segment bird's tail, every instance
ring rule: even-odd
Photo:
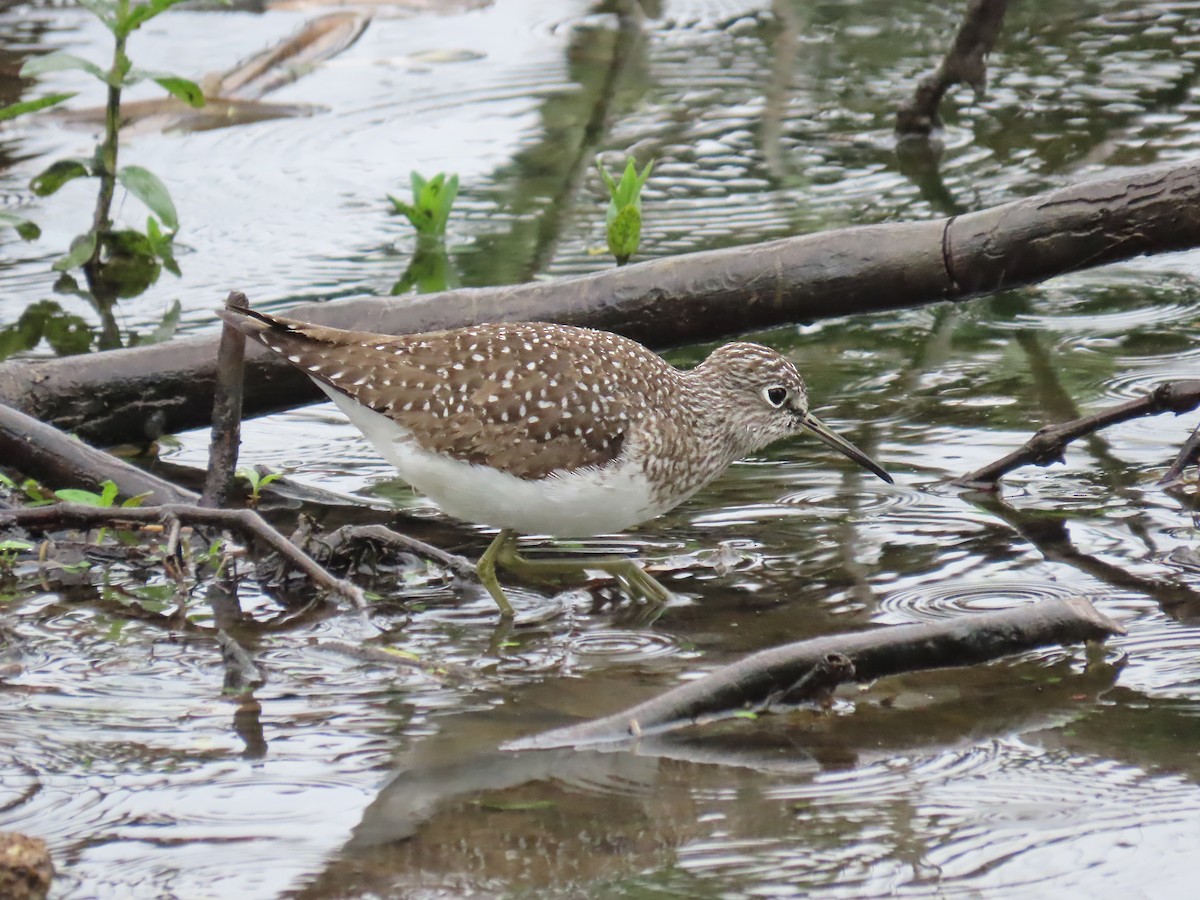
[[[265,338],[269,333],[284,334],[294,334],[298,332],[294,326],[300,323],[257,311],[231,297],[224,309],[218,310],[217,314],[227,323],[235,327],[247,336],[266,343]]]

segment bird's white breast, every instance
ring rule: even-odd
[[[582,537],[620,531],[661,514],[670,506],[654,500],[649,482],[639,466],[627,460],[603,466],[557,472],[538,480],[526,480],[486,466],[464,462],[422,449],[407,428],[318,382],[324,391],[404,479],[431,499],[448,514],[463,520],[499,528],[511,528],[526,534],[547,534],[562,537]]]

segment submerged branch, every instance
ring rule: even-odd
[[[1109,426],[1137,418],[1171,412],[1178,415],[1200,407],[1200,380],[1163,383],[1143,397],[1068,422],[1044,427],[1038,431],[1019,449],[992,463],[964,475],[954,481],[955,485],[979,489],[995,489],[999,480],[1010,472],[1027,465],[1046,466],[1063,460],[1066,446],[1074,440]]]
[[[1125,631],[1120,625],[1097,611],[1086,598],[1052,599],[995,613],[962,616],[948,621],[878,628],[850,634],[828,636],[764,650],[614,715],[509,742],[503,750],[545,749],[596,744],[623,744],[651,734],[750,709],[764,709],[779,703],[794,704],[819,697],[841,682],[869,682],[885,676],[918,670],[973,665],[1042,646],[1102,640]]]

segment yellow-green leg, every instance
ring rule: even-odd
[[[495,562],[518,575],[540,575],[574,573],[586,569],[597,569],[615,577],[626,592],[635,598],[642,597],[655,603],[665,603],[672,595],[663,585],[642,569],[633,558],[618,556],[594,557],[587,556],[544,559],[530,559],[517,553],[515,540],[507,540],[497,551]]]
[[[502,529],[480,558],[476,567],[480,580],[497,604],[503,617],[510,618],[514,615],[513,609],[497,578],[496,569],[498,565],[519,575],[536,576],[573,573],[586,569],[598,569],[614,577],[628,594],[635,598],[642,597],[654,603],[662,604],[670,599],[671,594],[663,585],[642,569],[633,558],[618,556],[596,557],[575,557],[544,559],[530,559],[520,555],[516,548],[516,532],[511,529]]]
[[[477,564],[477,572],[481,582],[496,602],[500,610],[502,617],[511,618],[514,614],[512,606],[500,585],[496,573],[496,563],[499,556],[515,540],[515,532],[510,529],[502,529],[480,558]]]

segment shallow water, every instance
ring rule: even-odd
[[[1136,396],[1164,380],[1196,377],[1200,253],[1183,253],[1064,276],[1037,287],[964,303],[797,326],[754,336],[786,352],[807,375],[819,413],[898,476],[890,487],[802,438],[743,462],[682,507],[635,532],[594,543],[638,551],[680,599],[656,618],[620,602],[603,585],[511,585],[519,623],[497,631],[494,606],[482,591],[413,562],[379,584],[369,624],[292,588],[271,594],[244,583],[238,635],[270,677],[251,699],[227,697],[209,597],[195,590],[182,627],[159,571],[113,563],[101,588],[70,572],[42,579],[27,562],[0,592],[0,828],[45,836],[57,857],[60,897],[671,896],[1189,896],[1200,820],[1200,569],[1191,488],[1174,495],[1153,487],[1196,419],[1162,417],[1123,424],[1072,446],[1063,465],[1014,473],[1001,499],[956,491],[946,481],[1013,450],[1036,428]],[[124,157],[159,172],[180,207],[183,274],[120,308],[122,328],[145,331],[179,298],[185,333],[213,330],[211,310],[231,287],[274,309],[316,297],[390,291],[413,255],[412,230],[388,213],[384,193],[406,191],[408,171],[457,171],[464,183],[447,242],[461,284],[492,284],[599,269],[604,196],[591,156],[618,163],[630,147],[658,162],[645,199],[644,257],[676,254],[849,224],[926,218],[982,207],[1121,167],[1193,157],[1200,148],[1195,80],[1200,38],[1192,6],[1111,2],[1014,4],[981,101],[954,95],[937,177],[898,162],[889,131],[895,102],[938,55],[956,24],[954,9],[920,3],[670,2],[630,34],[598,6],[507,1],[461,15],[380,15],[352,48],[270,99],[326,108],[311,116],[187,134],[137,134]],[[1092,661],[1081,648],[1043,650],[990,666],[909,676],[840,694],[831,710],[733,721],[619,753],[496,754],[502,741],[619,708],[762,646],[869,625],[926,621],[1082,593],[1130,631]],[[248,422],[243,459],[374,505],[365,511],[318,509],[329,521],[388,521],[452,551],[478,555],[490,535],[447,520],[401,484],[329,405]],[[0,321],[52,294],[48,266],[86,217],[90,197],[80,184],[36,202],[23,185],[53,157],[87,151],[91,133],[32,118],[0,128],[0,202],[39,221],[45,236],[31,245],[0,231]],[[228,65],[293,31],[311,12],[178,11],[156,21],[130,48],[139,65],[194,74]],[[82,11],[17,5],[0,12],[0,55],[59,46],[99,56],[103,35]],[[369,638],[384,628],[386,645],[455,667],[451,677],[354,660],[318,644]],[[163,452],[171,462],[202,467],[208,438],[193,432]]]

